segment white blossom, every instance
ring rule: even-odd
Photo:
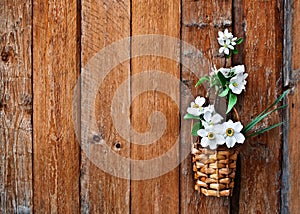
[[[204,121],[202,121],[203,126],[206,127],[213,126],[219,124],[223,119],[223,117],[219,114],[214,112],[214,111],[212,112],[206,111],[203,116]]]
[[[187,112],[192,115],[197,116],[199,116],[204,113],[204,108],[203,106],[205,102],[206,101],[204,97],[202,97],[198,96],[197,98],[196,96],[195,102],[191,102],[191,104],[189,108],[188,106]]]
[[[239,74],[231,78],[230,81],[229,87],[234,94],[239,94],[243,91],[241,90],[245,90],[245,86],[247,82],[245,79],[247,78],[248,74],[246,73],[244,74]]]
[[[216,149],[218,145],[223,145],[225,142],[224,134],[223,136],[218,130],[221,130],[216,126],[210,126],[203,129],[198,130],[197,134],[201,137],[201,146],[204,147],[208,147],[211,149]]]
[[[223,52],[227,55],[229,55],[229,49],[234,50],[234,48],[231,44],[230,40],[218,40],[220,45],[223,46],[219,49],[219,53],[223,53]]]
[[[230,49],[233,50],[234,50],[234,47],[236,44],[237,37],[234,37],[232,33],[227,30],[229,29],[225,29],[224,32],[220,31],[218,32],[218,36],[219,36],[217,40],[218,40],[218,43],[222,46],[219,50],[219,53],[223,53],[223,52],[227,55],[229,55]]]
[[[240,74],[245,72],[245,66],[243,65],[238,65],[236,66],[235,66],[231,69],[234,73],[235,74]]]
[[[220,72],[224,75],[224,77],[228,78],[230,75],[231,69],[229,68],[221,68],[217,71]]]
[[[242,128],[243,130],[243,125],[239,122],[233,122],[232,120],[228,120],[230,121],[225,122],[218,127],[218,128],[223,130],[218,130],[219,132],[223,132],[225,139],[226,144],[228,148],[232,148],[237,143],[244,143],[245,139],[244,135],[241,132]]]
[[[232,33],[227,30],[229,29],[225,29],[224,32],[220,31],[218,33],[218,37],[219,35],[218,41],[221,40],[229,40],[233,38],[233,37]]]
[[[232,46],[236,45],[236,42],[235,42],[237,39],[237,37],[234,37],[231,39],[230,40]]]

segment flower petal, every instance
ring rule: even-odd
[[[201,129],[197,131],[197,134],[201,137],[206,137],[208,135],[208,131],[204,129]]]
[[[223,38],[218,38],[218,43],[222,46],[224,46],[225,43]]]
[[[210,141],[207,137],[203,137],[201,140],[201,146],[203,147],[207,147],[209,145],[209,141]]]
[[[212,117],[212,113],[208,111],[206,112],[205,112],[203,117],[205,121],[210,122]]]
[[[243,124],[242,126],[241,122],[236,122],[233,124],[233,128],[235,132],[240,132],[243,128]]]
[[[234,66],[233,69],[234,69],[236,74],[243,73],[245,70],[245,66],[243,65],[236,65],[238,66]]]
[[[216,134],[216,138],[215,138],[217,142],[217,144],[222,145],[225,143],[225,139],[222,135],[218,134]]]
[[[219,53],[223,53],[225,48],[223,47],[222,46],[219,50]]]
[[[235,133],[234,136],[235,137],[237,142],[240,143],[244,143],[245,139],[245,138],[243,134],[238,132],[239,133]]]
[[[215,140],[210,140],[209,145],[210,149],[213,150],[217,148],[217,141]]]
[[[223,118],[220,114],[216,114],[212,116],[211,121],[211,122],[215,124],[221,122],[221,121]]]
[[[229,49],[228,48],[224,48],[224,53],[227,55],[229,55]]]
[[[202,106],[203,106],[203,105],[205,102],[206,101],[204,97],[202,97],[198,96],[197,98],[196,96],[195,102],[197,105]]]
[[[188,107],[187,110],[188,113],[194,116],[200,116],[201,113],[199,109]]]
[[[226,137],[226,144],[228,148],[232,148],[235,144],[236,143],[236,139],[233,135],[232,137]]]
[[[218,36],[222,38],[223,36],[224,38],[224,33],[221,31],[219,31],[218,34]]]
[[[226,131],[225,124],[224,123],[222,124],[218,124],[214,126],[214,129],[215,133],[222,135],[225,135]]]
[[[237,87],[233,87],[235,86],[231,87],[230,86],[232,85],[229,85],[229,86],[231,90],[234,94],[241,94],[242,91],[243,90]]]

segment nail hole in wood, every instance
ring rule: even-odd
[[[1,57],[2,61],[7,62],[9,58],[8,59],[9,55],[7,52],[3,51],[1,54]]]
[[[99,143],[101,141],[101,137],[98,135],[93,135],[93,140],[94,142]]]
[[[121,149],[121,144],[118,142],[115,143],[115,147],[117,150]]]

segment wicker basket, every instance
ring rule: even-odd
[[[206,148],[202,148],[198,140],[197,142],[193,144],[192,151],[192,160],[193,164],[194,178],[196,182],[195,189],[207,196],[214,196],[218,197],[223,196],[231,196],[233,191],[235,174],[236,170],[236,162],[238,154],[238,148],[233,148],[229,149],[225,146],[220,146],[215,150],[211,150]]]

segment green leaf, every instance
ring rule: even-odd
[[[218,72],[217,75],[223,87],[225,87],[227,80],[224,75],[220,72]]]
[[[245,137],[247,138],[251,137],[256,136],[263,133],[275,128],[285,123],[286,122],[282,122],[275,124],[266,128],[259,130]]]
[[[195,87],[196,87],[202,84],[203,82],[208,81],[209,81],[209,77],[208,76],[204,76],[203,78],[202,76],[196,84]]]
[[[258,123],[266,117],[272,113],[276,111],[284,108],[288,106],[289,105],[284,105],[279,107],[275,109],[273,109],[273,110],[266,113],[262,115],[258,116],[254,119],[246,126],[244,128],[242,131],[243,133],[247,133],[248,132]]]
[[[198,130],[203,128],[202,123],[200,122],[196,122],[193,127],[192,130],[191,134],[193,135],[191,136],[198,136],[197,132]]]
[[[228,55],[226,53],[225,56],[227,59],[230,58],[231,54],[230,56],[230,52]]]
[[[239,50],[236,49],[232,50],[232,53],[236,55],[237,53],[238,55],[238,51]]]
[[[284,91],[282,95],[280,96],[269,106],[256,117],[258,117],[264,114],[277,104],[288,94],[290,90],[289,89],[285,91]]]
[[[228,106],[226,113],[227,115],[229,113],[237,102],[237,96],[235,94],[231,93],[229,93],[229,97]]]
[[[222,91],[219,95],[220,97],[224,97],[227,96],[228,92],[229,92],[229,88],[227,86],[226,89]]]
[[[238,38],[240,39],[237,39],[236,43],[239,44],[241,44],[243,42],[243,38]]]
[[[184,117],[184,119],[195,119],[200,120],[200,117],[199,116],[195,116],[191,114],[187,113]]]

